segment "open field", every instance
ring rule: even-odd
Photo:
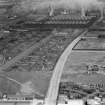
[[[2,59],[0,63],[2,64],[1,65],[6,63],[6,62],[10,60],[14,57],[18,55],[20,53],[24,51],[33,45],[33,44],[37,43],[41,40],[48,36],[49,36],[50,32],[46,32],[45,34],[45,32],[41,32],[39,33],[35,31],[27,31],[29,32],[25,31],[27,32],[10,32],[7,36],[5,35],[0,38],[0,53],[1,57],[5,58],[4,59],[2,63]]]
[[[105,31],[88,31],[88,33],[84,36],[89,37],[96,37],[101,34],[101,35],[105,35]]]
[[[75,47],[74,49],[83,50],[81,49],[86,50],[105,50],[105,39],[99,39],[96,37],[92,38],[89,38],[81,39]]]
[[[59,88],[59,98],[61,94],[65,95],[69,98],[81,98],[86,97],[90,94],[91,94],[96,91],[104,91],[105,89],[105,49],[104,45],[105,43],[105,39],[103,38],[98,38],[98,35],[104,35],[105,33],[104,31],[89,31],[75,46],[73,49],[72,53],[69,56],[65,64],[63,71]],[[95,69],[92,68],[94,64],[95,65],[96,65],[98,71],[90,71]]]
[[[105,41],[104,34],[105,36],[105,31],[89,31],[91,32],[87,32],[87,34],[78,42],[74,48],[74,50],[105,50]],[[101,37],[100,39],[99,35],[103,35],[102,39]]]
[[[26,57],[17,62],[15,66],[11,67],[13,68],[16,67],[22,70],[22,69],[28,71],[52,71],[54,66],[56,63],[59,57],[70,42],[72,39],[71,40],[71,35],[69,35],[74,33],[72,32],[75,32],[71,30],[71,33],[69,34],[67,35],[68,34],[57,35],[57,34],[52,37],[45,43],[43,43],[34,50],[33,51],[30,55],[29,53],[29,56]],[[9,68],[5,71],[11,70],[9,71],[12,71],[10,67],[10,70]],[[76,37],[75,35],[74,37]]]
[[[87,66],[92,65],[97,65],[101,67],[104,67],[105,65],[105,52],[103,51],[96,52],[94,51],[74,51],[68,58],[67,62],[65,64],[64,68],[64,72],[62,76],[61,80],[67,81],[71,81],[70,80],[75,82],[78,83],[88,85],[92,83],[93,84],[104,84],[105,86],[105,69],[103,68],[99,68],[100,71],[102,71],[102,74],[101,72],[99,73],[88,74],[87,71],[88,73],[87,68]]]
[[[66,63],[65,64],[63,71],[63,73],[61,79],[59,90],[59,98],[61,94],[65,95],[69,98],[75,98],[73,99],[78,98],[76,99],[86,97],[90,94],[91,94],[96,91],[101,91],[99,90],[104,91],[105,89],[105,68],[104,70],[105,62],[105,51],[85,51],[87,50],[81,51],[76,51],[74,50],[68,58]],[[91,66],[93,65],[98,65],[99,67],[99,72],[91,72],[89,71],[88,73],[88,68],[86,67]]]
[[[33,52],[26,57],[15,63],[16,64],[12,66],[5,70],[6,71],[2,74],[1,72],[0,85],[1,83],[2,87],[0,87],[0,89],[1,93],[6,92],[10,95],[12,94],[13,95],[19,94],[20,95],[26,94],[30,95],[37,94],[37,95],[45,97],[49,84],[50,79],[52,74],[52,72],[57,61],[64,50],[67,46],[73,39],[74,38],[78,37],[74,35],[72,37],[72,34],[76,31],[73,29],[69,29],[69,33],[67,34],[58,33],[53,33],[53,37],[50,38],[47,42],[43,43],[33,50]],[[2,77],[3,74],[6,77],[12,78],[10,79]],[[82,30],[78,30],[78,33],[82,32],[80,31]],[[15,80],[17,81],[14,81]]]

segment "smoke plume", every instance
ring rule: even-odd
[[[14,6],[14,11],[17,12],[23,12],[21,13],[26,12],[35,11],[37,9],[41,9],[50,7],[48,6],[51,5],[55,8],[63,7],[64,8],[78,9],[79,8],[89,9],[94,7],[95,8],[100,9],[103,5],[103,3],[98,1],[99,0],[20,0],[20,2],[16,3],[18,4]]]

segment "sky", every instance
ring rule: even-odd
[[[33,11],[39,8],[39,9],[42,8],[42,9],[46,7],[50,7],[48,6],[51,5],[55,8],[63,7],[66,8],[74,8],[74,9],[78,7],[80,8],[84,8],[87,9],[94,6],[98,8],[102,7],[103,3],[98,1],[99,0],[20,0],[20,1],[16,7],[15,5],[15,10],[18,11],[28,11],[33,10]],[[105,0],[102,0],[104,1],[105,1]]]

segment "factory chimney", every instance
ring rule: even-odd
[[[49,16],[53,16],[54,12],[54,9],[53,5],[50,4],[49,8],[50,8]]]
[[[81,16],[84,17],[85,17],[85,9],[83,8],[81,8]]]
[[[101,19],[103,19],[104,15],[104,8],[102,8],[100,9]]]

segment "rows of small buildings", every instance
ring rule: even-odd
[[[81,17],[77,16],[65,15],[56,15],[58,16],[49,17],[47,20],[46,18],[41,20],[42,21],[30,21],[24,22],[26,23],[22,25],[25,27],[30,27],[28,28],[38,27],[42,28],[47,27],[51,28],[54,27],[52,28],[57,27],[61,27],[65,28],[69,27],[73,28],[88,27],[92,25],[97,19],[97,17]]]
[[[61,82],[60,84],[58,96],[58,105],[66,105],[64,104],[73,105],[101,105],[105,104],[105,93],[103,92],[96,92],[95,89],[88,88],[81,86],[78,85],[80,84],[75,84],[71,82]]]

